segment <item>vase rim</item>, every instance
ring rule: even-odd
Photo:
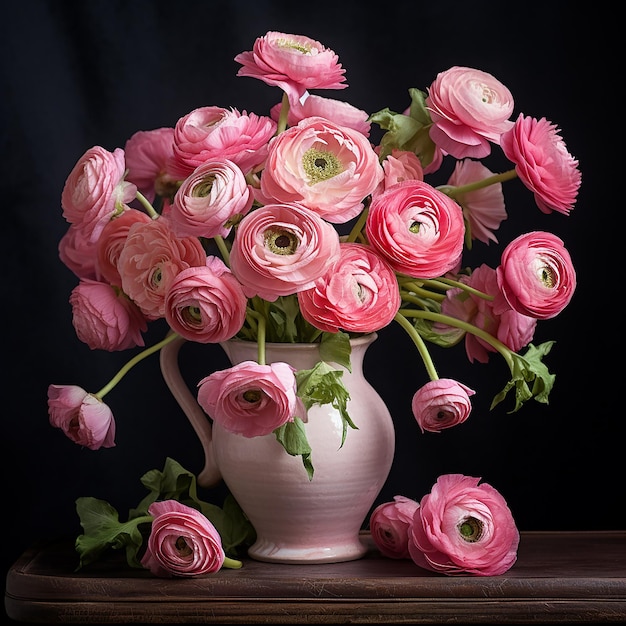
[[[305,347],[315,348],[319,347],[320,343],[316,342],[266,342],[265,347],[277,347],[298,346],[301,348],[307,348]],[[376,330],[350,339],[350,343],[353,345],[361,345],[365,343],[370,343],[376,340],[378,336]],[[255,341],[235,337],[220,343],[229,343],[233,342],[248,343],[258,343]]]

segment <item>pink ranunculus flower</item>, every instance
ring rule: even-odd
[[[556,125],[543,118],[539,120],[520,114],[513,127],[501,136],[501,147],[506,157],[514,163],[517,174],[526,187],[534,193],[535,201],[540,210],[548,214],[555,210],[567,216],[575,204],[582,178],[578,161],[569,153]]]
[[[122,289],[139,307],[149,321],[165,317],[165,298],[171,284],[178,273],[187,268],[206,265],[206,254],[199,240],[194,237],[176,237],[166,217],[162,216],[146,223],[136,223],[130,227],[126,241],[119,255],[118,267],[122,280]]]
[[[492,75],[483,71],[467,67],[453,66],[447,70],[439,73],[427,91],[426,104],[431,116],[433,124],[429,132],[431,138],[440,149],[458,159],[469,157],[481,159],[491,153],[491,143],[498,145],[502,134],[514,125],[510,119],[514,108],[514,100],[510,90]]]
[[[251,187],[247,182],[241,169],[228,159],[213,159],[200,165],[183,181],[174,198],[169,215],[176,234],[182,236],[194,236],[210,238],[217,236],[225,237],[229,234],[233,224],[250,211],[254,198]]]
[[[75,385],[57,385],[51,384],[48,388],[48,412],[51,425],[62,430],[69,439],[78,444],[92,450],[115,447],[115,420],[109,407],[94,395]]]
[[[82,278],[79,283],[72,291],[69,299],[72,309],[72,322],[78,338],[85,343],[93,350],[119,351],[145,345],[141,333],[147,331],[146,319],[137,306],[123,292],[107,283]]]
[[[430,381],[417,390],[412,399],[412,412],[422,432],[439,432],[445,429],[453,427],[466,421],[471,411],[471,404],[469,397],[476,393],[464,384],[452,379],[443,378]]]
[[[122,280],[117,265],[130,228],[136,222],[147,223],[152,220],[147,214],[136,209],[131,208],[107,222],[96,244],[97,265],[103,279],[115,286],[121,286]]]
[[[503,192],[501,183],[495,183],[483,188],[457,195],[454,200],[462,206],[464,216],[469,224],[469,229],[472,239],[477,239],[488,245],[490,241],[497,243],[498,241],[494,233],[507,217]],[[483,180],[494,174],[480,162],[469,159],[457,161],[454,170],[446,185],[457,187]]]
[[[408,547],[409,539],[409,529],[413,521],[415,512],[420,506],[418,502],[401,495],[396,495],[392,502],[386,502],[377,506],[370,515],[369,523],[371,536],[377,548],[384,556],[395,559],[411,559]]]
[[[388,260],[394,270],[412,277],[427,279],[441,276],[456,266],[462,254],[465,230],[461,207],[450,198],[424,181],[409,180],[399,183],[373,198],[366,223],[366,235],[371,245]]]
[[[276,131],[276,123],[269,117],[213,106],[205,106],[193,110],[178,120],[174,129],[174,154],[168,168],[171,173],[181,179],[185,178],[204,162],[219,158],[226,158],[238,165],[245,174],[264,163],[267,155],[267,144]]]
[[[95,280],[99,280],[101,276],[100,268],[94,253],[96,249],[96,243],[87,238],[84,233],[80,228],[70,223],[69,227],[59,242],[58,251],[60,260],[79,278],[87,278]]]
[[[576,273],[570,255],[561,239],[552,233],[541,231],[533,231],[519,236],[508,244],[501,256],[501,263],[496,269],[496,275],[501,294],[494,302],[494,311],[499,315],[509,307],[522,314],[541,320],[555,317],[568,305],[575,291],[577,282]]]
[[[227,369],[216,371],[201,380],[198,384],[198,403],[210,417],[227,431],[250,438],[270,434],[285,423],[293,421],[296,416],[306,422],[306,410],[302,401],[296,394],[297,386],[294,367],[284,362],[277,362],[266,365],[260,365],[254,361],[245,361]]]
[[[245,76],[259,79],[267,84],[280,87],[287,95],[290,103],[294,103],[302,97],[308,89],[342,89],[348,86],[345,82],[345,72],[338,60],[337,54],[317,41],[306,36],[270,31],[263,36],[256,39],[252,51],[246,51],[237,55],[234,60],[242,65],[236,76]]]
[[[203,343],[218,343],[232,338],[241,328],[245,320],[247,300],[241,285],[219,257],[207,257],[207,265],[200,267],[191,267],[180,272],[173,281],[167,293],[165,301],[165,318],[172,329],[187,340]]]
[[[479,484],[480,479],[459,474],[448,474],[440,476],[430,492],[421,499],[419,507],[416,511],[409,532],[409,550],[412,560],[422,568],[451,576],[458,575],[492,576],[501,575],[510,569],[516,561],[520,536],[510,509],[502,495],[488,483]]]
[[[362,133],[320,117],[305,118],[297,125],[281,133],[270,142],[267,160],[261,178],[261,194],[270,202],[296,202],[306,206],[328,221],[334,223],[344,223],[357,216],[363,208],[363,200],[376,189],[384,174],[377,155],[369,141]]]
[[[384,177],[373,195],[377,195],[392,186],[400,182],[407,180],[424,180],[424,170],[418,157],[412,151],[400,150],[394,148],[391,153],[386,157],[382,163],[384,173]]]
[[[135,184],[140,191],[151,204],[157,196],[169,198],[173,196],[177,187],[177,177],[172,175],[168,170],[173,154],[174,129],[169,126],[155,129],[135,132],[127,141],[124,148],[128,172],[126,180]]]
[[[218,572],[226,559],[219,532],[208,518],[199,511],[176,500],[169,500],[153,502],[148,508],[148,513],[153,519],[145,553],[141,560],[141,565],[157,577],[189,577]]]
[[[340,257],[340,238],[335,228],[312,211],[302,206],[288,204],[272,204],[258,208],[243,218],[238,227],[230,254],[230,261],[232,272],[242,284],[248,298],[257,295],[269,301],[275,301],[279,296],[288,295],[313,287],[316,280]]]
[[[401,304],[400,292],[394,271],[387,262],[373,249],[369,246],[357,243],[342,243],[340,247],[340,257],[315,283],[314,287],[298,293],[298,301],[303,317],[317,328],[329,332],[338,331],[368,333],[382,329],[391,323]]]
[[[96,241],[108,220],[116,214],[126,209],[126,205],[134,199],[137,191],[136,186],[124,180],[125,168],[124,150],[117,148],[111,152],[99,146],[94,146],[85,152],[74,166],[66,180],[61,197],[63,215],[68,222],[77,226],[90,241]]]

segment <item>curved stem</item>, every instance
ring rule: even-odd
[[[226,265],[230,267],[230,258],[229,251],[224,240],[222,236],[216,234],[213,239],[219,250]]]
[[[456,187],[448,185],[443,185],[436,188],[450,197],[455,198],[463,194],[484,188],[493,184],[504,182],[513,179],[517,177],[517,173],[515,168],[499,174],[495,174],[484,179]]]
[[[394,320],[399,323],[410,336],[417,348],[421,356],[429,376],[431,380],[438,380],[439,377],[429,352],[425,343],[421,336],[414,327],[404,315],[402,309],[395,315]]]
[[[290,107],[289,100],[286,92],[283,93],[279,118],[277,126],[276,135],[280,134],[282,132],[286,129],[287,125],[287,119]]]
[[[136,193],[136,197],[142,205],[148,214],[153,220],[159,217],[159,213],[155,210],[153,206],[141,192],[137,191]]]
[[[222,567],[232,569],[240,569],[243,565],[242,561],[230,558],[231,557],[225,557]]]

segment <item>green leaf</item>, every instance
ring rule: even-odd
[[[342,366],[351,373],[351,353],[350,336],[341,330],[335,333],[323,333],[320,346],[320,356],[323,361],[335,363]]]
[[[292,422],[288,422],[273,431],[278,442],[282,445],[286,452],[292,456],[296,456],[300,455],[310,480],[313,478],[314,470],[311,460],[311,448],[307,438],[303,421],[297,415]]]

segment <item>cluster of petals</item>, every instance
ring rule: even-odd
[[[292,422],[296,416],[305,421],[306,411],[301,399],[297,395],[297,388],[294,368],[285,362],[275,362],[268,365],[261,365],[254,361],[244,361],[228,369],[216,371],[201,380],[198,384],[197,400],[206,413],[226,430],[249,438],[271,434],[277,428],[288,422]]]
[[[456,266],[462,254],[465,230],[462,209],[453,200],[424,181],[408,180],[396,184],[373,198],[366,221],[366,234],[369,242],[391,265],[395,271],[413,277],[428,279],[441,276]]]
[[[101,275],[95,254],[97,242],[94,242],[85,236],[78,226],[70,224],[68,228],[60,240],[58,246],[59,257],[63,264],[75,274],[79,278],[87,278],[97,280],[101,279]]]
[[[329,267],[327,272],[315,282],[315,287],[298,293],[298,301],[303,317],[314,326],[326,332],[335,332],[339,331],[367,333],[378,331],[391,323],[401,304],[400,294],[395,273],[389,264],[373,249],[369,246],[357,243],[340,243],[340,258]]]
[[[364,207],[363,200],[376,189],[384,175],[376,153],[368,139],[360,132],[333,122],[322,117],[305,118],[298,124],[281,133],[270,142],[266,164],[261,177],[261,195],[267,201],[300,203],[313,210],[329,222],[344,223],[357,216]]]
[[[500,144],[505,156],[514,163],[516,171],[520,179],[534,194],[535,201],[540,210],[546,214],[555,211],[568,215],[575,204],[582,178],[578,161],[569,153],[565,143],[559,133],[558,127],[545,118],[537,119],[519,114],[513,127],[502,135]]]
[[[148,538],[146,550],[141,560],[142,566],[150,571],[153,575],[164,578],[173,577],[189,577],[218,572],[226,559],[219,533],[210,520],[199,511],[175,500],[155,501],[148,508],[148,512],[153,518],[150,534]]]
[[[373,195],[377,194],[400,182],[407,180],[424,180],[424,171],[421,162],[414,152],[403,150],[394,149],[382,162],[384,177]]]
[[[113,415],[109,407],[94,395],[75,385],[58,385],[50,384],[47,391],[49,421],[52,426],[61,429],[68,438],[75,443],[92,450],[115,447],[115,423]]]
[[[298,101],[308,89],[342,89],[348,86],[345,82],[345,72],[338,60],[337,54],[314,39],[301,35],[290,34],[274,31],[270,31],[255,40],[252,51],[246,51],[237,55],[234,60],[243,66],[238,70],[237,76],[245,76],[259,79],[269,85],[280,87],[287,95],[291,103]]]
[[[408,547],[408,534],[416,511],[419,507],[419,502],[401,495],[395,495],[393,501],[381,503],[373,510],[369,519],[370,534],[379,551],[388,558],[401,559],[411,559]]]
[[[422,432],[428,431],[433,432],[438,432],[465,422],[471,413],[471,405],[470,396],[474,395],[476,391],[453,379],[441,378],[428,382],[416,391],[412,399],[412,412]]]
[[[431,116],[433,124],[429,132],[432,140],[442,151],[458,159],[469,157],[474,158],[483,158],[491,153],[491,144],[499,144],[501,135],[512,127],[513,123],[510,119],[514,108],[513,96],[507,87],[489,73],[477,69],[461,66],[454,66],[438,74],[428,89],[426,104]]]

